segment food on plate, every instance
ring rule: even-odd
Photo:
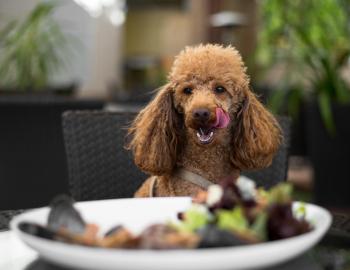
[[[313,228],[305,218],[305,207],[301,206],[294,213],[292,208],[291,187],[287,182],[279,184],[268,191],[256,187],[253,181],[241,175],[235,183],[229,180],[224,181],[218,185],[211,185],[207,191],[199,192],[193,200],[192,205],[184,212],[178,214],[178,220],[160,224],[154,224],[144,229],[139,235],[135,235],[124,226],[116,225],[105,233],[101,234],[99,226],[95,224],[86,223],[83,218],[74,206],[74,202],[69,196],[60,196],[53,201],[46,226],[27,222],[20,223],[19,228],[26,233],[52,240],[94,247],[136,249],[158,249],[156,250],[207,248],[245,245],[288,238],[308,232]]]

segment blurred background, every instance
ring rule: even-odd
[[[51,1],[29,0],[0,0],[0,209],[28,208],[47,204],[53,195],[67,190],[67,170],[62,136],[61,113],[66,110],[77,109],[100,109],[118,111],[131,108],[137,110],[146,104],[152,96],[150,91],[164,84],[175,55],[186,46],[209,42],[235,46],[241,53],[247,66],[254,90],[273,113],[292,117],[292,127],[288,179],[295,185],[297,197],[330,207],[350,209],[350,203],[350,87],[349,55],[350,51],[350,0],[111,0],[63,0]]]

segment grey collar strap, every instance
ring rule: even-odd
[[[209,186],[213,184],[212,182],[201,176],[197,174],[183,168],[179,168],[174,172],[174,176],[178,177],[189,182],[198,186],[206,190]]]
[[[151,180],[149,192],[149,197],[156,197],[156,190],[157,180],[157,176],[153,176]]]

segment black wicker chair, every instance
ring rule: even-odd
[[[91,200],[115,198],[131,197],[147,176],[140,171],[134,164],[130,151],[126,151],[124,148],[127,124],[134,118],[136,113],[92,111],[68,111],[63,114],[63,129],[68,166],[69,182],[71,195],[77,200]]]
[[[134,164],[130,151],[126,151],[124,147],[127,124],[135,117],[135,113],[115,112],[115,113],[99,111],[68,111],[63,114],[63,130],[68,164],[69,174],[70,191],[76,200],[84,200],[131,197],[147,176],[141,172]],[[245,172],[243,174],[255,180],[261,186],[268,188],[279,182],[286,180],[288,164],[288,151],[290,128],[290,122],[288,118],[280,117],[279,121],[283,129],[285,140],[273,161],[272,165],[264,170]]]
[[[254,180],[260,186],[265,188],[269,188],[275,185],[280,182],[287,180],[288,163],[290,139],[291,127],[291,122],[290,118],[286,117],[277,117],[283,132],[284,141],[273,160],[272,164],[267,168],[260,170],[252,171],[248,171],[242,172],[242,174]]]

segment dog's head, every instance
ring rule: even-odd
[[[246,73],[246,69],[238,52],[231,47],[224,47],[216,45],[202,45],[195,47],[188,47],[177,56],[169,76],[169,83],[161,88],[156,96],[145,109],[140,112],[129,131],[132,137],[129,147],[133,150],[136,164],[144,171],[157,175],[170,174],[176,165],[177,156],[181,152],[183,139],[185,138],[202,147],[213,147],[218,144],[231,145],[232,149],[231,161],[233,166],[239,169],[249,169],[266,167],[271,163],[273,156],[281,143],[281,132],[278,124],[275,119],[263,106],[249,89],[249,79]]]

